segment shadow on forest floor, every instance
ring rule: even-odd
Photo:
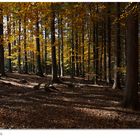
[[[120,102],[123,96],[123,92],[118,90],[112,90],[111,88],[107,87],[88,85],[84,85],[80,87],[70,88],[61,84],[56,84],[55,87],[60,91],[56,92],[47,92],[43,89],[35,90],[30,86],[31,83],[48,82],[49,78],[30,75],[23,75],[12,73],[6,78],[0,80],[0,127],[3,128],[140,128],[140,111],[134,111],[126,109],[122,109],[120,106]],[[25,84],[15,84],[19,83],[19,79],[23,79],[23,78],[29,81]],[[10,83],[5,83],[5,81],[9,81]]]

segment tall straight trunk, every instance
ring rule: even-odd
[[[120,3],[118,2],[116,3],[115,4],[116,14],[117,22],[116,20],[115,31],[116,29],[115,38],[115,45],[114,52],[115,50],[114,55],[115,55],[115,59],[114,63],[115,61],[114,68],[114,80],[113,89],[119,88],[120,90],[121,86],[120,80],[121,74],[119,69],[121,66],[121,49],[120,34],[120,20],[119,22],[120,16]]]
[[[11,32],[10,19],[8,15],[7,17],[7,26],[8,40],[8,72],[12,72],[12,68],[11,55],[11,41],[10,40]]]
[[[81,37],[81,33],[79,32],[78,44],[79,46],[79,52],[78,50],[79,55],[78,60],[79,58],[79,76],[81,76],[82,72],[82,50],[81,46],[82,44]]]
[[[4,53],[3,40],[3,15],[1,7],[0,9],[0,72],[2,76],[5,76],[4,61]]]
[[[71,56],[72,54],[71,63],[71,69],[72,75],[71,73],[72,79],[75,75],[75,61],[74,63],[75,59],[75,57],[74,53],[75,55],[74,50],[74,29],[73,24],[72,22],[72,26],[71,37],[71,51],[72,49],[71,53],[72,52]]]
[[[96,23],[96,37],[95,35],[96,39],[95,42],[96,42],[95,55],[95,67],[96,71],[95,69],[96,73],[96,74],[95,78],[96,76],[95,81],[96,84],[99,76],[99,66],[98,53],[98,37],[99,33],[98,30],[99,32],[98,27],[98,23]]]
[[[95,75],[96,73],[96,25],[97,24],[93,23],[93,34],[92,32],[93,36],[92,34],[93,46],[93,68]],[[94,82],[96,85],[96,77],[94,77]]]
[[[104,31],[102,31],[101,38],[101,42],[102,42],[101,46],[100,57],[100,75],[99,73],[100,81],[104,80],[103,79],[103,55],[104,51],[103,53],[104,45]],[[104,30],[104,23],[102,23],[102,30]]]
[[[111,10],[110,12],[111,7],[110,9],[110,4],[108,4],[108,10],[107,15],[108,13],[107,18],[107,34],[106,38],[107,36],[106,40],[107,46],[106,44],[107,49],[106,54],[107,52],[106,57],[107,57],[106,61],[107,67],[106,65],[107,71],[106,76],[108,85],[111,81],[111,20],[110,16]]]
[[[84,34],[85,30],[84,32],[85,28],[84,30],[84,24],[83,22],[82,29],[82,76],[83,78],[85,74],[85,70],[84,59],[84,51],[85,53],[84,45],[84,41],[85,43],[84,38],[85,38]]]
[[[39,21],[38,14],[37,12],[36,26],[36,56],[37,68],[36,66],[37,69],[36,74],[40,76],[43,76],[42,66],[41,63],[40,50],[40,45],[39,32]]]
[[[138,50],[139,52],[138,45],[138,11],[136,10],[136,6],[138,9],[138,5],[137,3],[133,3],[129,6],[128,10],[130,11],[131,8],[131,11],[133,12],[129,13],[129,14],[126,21],[127,35],[126,39],[127,55],[127,62],[126,69],[127,73],[126,80],[126,86],[124,100],[124,107],[129,107],[135,109],[138,107]],[[133,8],[134,11],[132,11]]]
[[[17,20],[13,21],[13,32],[15,38],[16,30],[16,21]],[[16,41],[17,41],[14,37],[13,46],[16,46]]]
[[[106,42],[106,23],[104,22],[103,30],[104,34],[103,40],[104,42],[104,46],[103,44],[104,48],[104,79],[106,82],[106,68],[107,70],[106,65],[107,67],[106,62],[106,49],[107,51]]]
[[[48,54],[47,49],[47,28],[45,26],[45,56],[44,54],[45,58],[45,74],[47,74],[47,52]]]
[[[88,66],[88,74],[90,71],[90,53],[91,41],[91,33],[90,29],[91,30],[89,25],[88,38],[89,38],[88,43],[88,64],[87,62]],[[88,79],[89,81],[89,77],[88,75]]]
[[[78,52],[79,47],[78,46],[78,32],[79,31],[75,30],[75,44],[76,58],[76,72],[75,70],[76,74],[77,78],[79,75],[79,65]]]
[[[60,15],[58,13],[58,74],[60,78],[61,72],[61,64],[60,59],[61,53],[60,55],[61,45],[61,29],[60,25],[61,27],[60,22],[61,22],[60,19]]]
[[[18,42],[18,72],[21,73],[21,45],[20,47],[21,43],[21,19],[19,19],[19,29]]]
[[[64,49],[63,45],[64,47],[63,34],[63,27],[62,20],[63,22],[62,16],[60,21],[61,21],[60,25],[61,23],[61,50],[60,48],[61,58],[60,68],[61,70],[61,76],[64,76]]]
[[[27,51],[26,38],[26,16],[25,14],[24,21],[24,71],[26,75],[28,73],[28,69],[27,56]]]
[[[40,60],[41,58],[42,69],[43,74],[44,72],[44,46],[43,48],[44,43],[41,39],[40,41],[40,46],[41,52],[40,56],[41,54]],[[44,34],[43,27],[42,23],[43,24],[41,20],[40,26],[41,24],[40,28],[40,32],[42,33],[40,33],[43,39]]]
[[[55,38],[55,15],[54,6],[52,3],[51,8],[52,8],[51,11],[52,9],[51,14],[51,46],[52,60],[52,80],[53,82],[57,82],[58,79],[57,74],[57,68],[56,57],[56,53]]]

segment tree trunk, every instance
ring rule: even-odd
[[[75,61],[74,63],[75,59],[75,56],[74,53],[75,55],[74,50],[74,29],[73,24],[72,22],[72,26],[71,37],[71,51],[72,49],[71,53],[72,51],[71,56],[72,54],[71,63],[71,72],[72,74],[71,75],[73,79],[75,75]]]
[[[12,73],[10,72],[12,72],[12,68],[11,55],[11,42],[10,38],[11,34],[11,29],[9,16],[7,16],[7,26],[8,40],[8,72]]]
[[[128,10],[130,11],[130,8],[132,11],[132,7],[134,11],[133,11],[128,15],[126,23],[127,31],[126,43],[127,51],[127,63],[126,68],[127,72],[126,81],[126,87],[124,99],[124,107],[129,107],[135,109],[138,107],[138,13],[136,9],[136,6],[138,9],[138,7],[137,3],[133,3],[129,6]]]
[[[119,22],[120,16],[120,4],[118,1],[116,4],[115,2],[116,16],[116,20],[117,18],[115,25],[115,31],[116,29],[115,38],[115,45],[114,52],[115,50],[114,55],[115,55],[115,59],[114,63],[115,61],[114,68],[114,83],[112,88],[114,89],[118,88],[119,89],[121,88],[120,77],[121,77],[121,73],[119,68],[121,67],[121,50],[120,35],[120,20]]]
[[[60,66],[61,72],[61,76],[64,76],[64,51],[63,44],[64,46],[63,35],[63,27],[62,20],[63,22],[62,16],[60,22],[61,20],[61,46],[60,50],[61,58],[60,56],[61,60]]]
[[[104,22],[103,30],[104,34],[104,46],[103,44],[104,48],[104,81],[106,81],[106,68],[107,70],[106,65],[107,67],[106,62],[106,49],[107,51],[106,42],[106,23]]]
[[[110,11],[111,7],[110,9],[110,4],[108,4],[108,10],[107,15],[108,13],[107,18],[107,25],[106,23],[107,27],[107,34],[106,38],[107,36],[106,40],[107,46],[106,44],[107,49],[106,54],[107,52],[106,57],[106,61],[107,67],[106,65],[107,70],[106,68],[106,73],[107,83],[109,84],[111,81],[111,22],[110,15]]]
[[[60,56],[61,44],[61,35],[60,37],[61,33],[61,29],[60,25],[61,27],[60,22],[61,22],[60,19],[60,15],[58,13],[58,74],[60,78],[61,72],[61,65],[60,58],[61,54]]]
[[[26,40],[26,15],[24,18],[24,62],[25,60],[24,65],[24,71],[26,75],[28,72],[28,68],[27,57],[27,53]]]
[[[79,31],[75,30],[75,45],[76,59],[76,72],[75,70],[77,78],[79,75],[79,65],[78,52],[78,47],[79,49],[78,44],[78,32]]]
[[[45,56],[44,54],[45,58],[45,74],[49,73],[47,71],[47,52],[48,54],[47,49],[47,28],[45,26]]]
[[[36,57],[37,65],[37,69],[36,74],[39,76],[43,76],[42,65],[41,64],[40,51],[40,45],[39,32],[39,21],[38,16],[37,14],[36,27]]]
[[[56,56],[56,52],[55,39],[55,15],[54,6],[52,3],[51,8],[52,8],[51,11],[52,9],[51,14],[51,46],[52,60],[52,80],[53,82],[57,82],[58,81],[57,72]]]
[[[85,53],[84,44],[84,36],[85,38],[84,33],[85,32],[84,29],[85,31],[84,27],[84,23],[83,21],[82,30],[82,77],[86,76],[85,75],[85,71],[84,60],[84,51]]]
[[[0,72],[2,76],[5,76],[4,63],[4,53],[3,40],[3,18],[2,9],[0,9]]]
[[[88,31],[89,29],[88,34],[88,58],[87,62],[88,66],[88,73],[90,73],[90,55],[91,51],[90,53],[91,41],[91,30],[89,25],[89,28]],[[89,74],[88,76],[88,81],[89,79]],[[90,24],[90,23],[89,22],[89,24]]]
[[[21,19],[19,19],[19,29],[18,42],[18,72],[21,73],[21,45],[20,47],[21,43]]]

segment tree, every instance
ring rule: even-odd
[[[55,44],[56,46],[55,41],[55,5],[51,4],[51,46],[52,60],[52,80],[53,82],[57,82],[58,81],[57,72],[56,56],[56,48]]]
[[[26,14],[24,17],[24,71],[26,75],[28,72],[28,65],[27,60],[28,62],[27,57],[27,51],[26,38]]]
[[[42,76],[43,76],[43,73],[41,64],[40,51],[40,45],[39,32],[39,22],[38,11],[36,17],[37,15],[36,19],[37,17],[36,22],[36,54],[37,68],[37,75]]]
[[[106,50],[107,48],[106,53],[107,53],[106,56],[106,65],[107,63],[106,70],[106,76],[107,80],[106,78],[108,85],[110,83],[111,79],[111,71],[110,73],[111,69],[111,23],[110,12],[111,14],[110,2],[107,6],[108,9],[107,14],[106,29],[107,27],[106,31],[107,30],[106,34],[107,32],[106,39],[106,44],[107,42],[106,46]]]
[[[64,50],[63,46],[64,48],[63,44],[64,46],[63,33],[63,25],[62,21],[63,23],[63,19],[64,18],[60,17],[60,23],[61,37],[61,45],[60,52],[61,56],[60,59],[61,57],[60,68],[61,72],[61,76],[64,76]]]
[[[10,16],[7,16],[7,27],[8,41],[8,72],[12,72],[12,63],[11,60],[12,62],[11,57],[11,40],[10,39],[11,35],[11,31],[10,20]]]
[[[123,106],[126,107],[133,107],[131,108],[136,109],[138,106],[138,10],[138,3],[133,3],[131,4],[130,4],[127,10],[128,14],[128,16],[126,20],[127,35],[126,39],[127,55],[127,60],[126,69],[127,73],[126,80],[126,86],[124,99]]]
[[[5,76],[4,63],[4,53],[3,40],[3,15],[1,7],[0,10],[0,72],[2,76]]]
[[[19,21],[18,31],[19,29],[18,42],[18,72],[21,73],[21,20],[20,17],[18,23]]]
[[[117,18],[115,25],[115,31],[116,29],[115,38],[115,46],[114,50],[115,56],[114,60],[115,58],[114,71],[114,80],[113,89],[117,89],[116,88],[120,89],[121,87],[120,78],[121,74],[119,69],[121,66],[121,54],[120,56],[121,52],[121,48],[120,37],[120,4],[118,1],[116,4],[115,2],[116,16],[116,20]]]
[[[48,54],[47,49],[47,28],[45,26],[45,40],[44,41],[45,45],[45,49],[44,47],[45,51],[45,56],[44,54],[45,60],[45,74],[47,74],[47,52]]]

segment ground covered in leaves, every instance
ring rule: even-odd
[[[114,90],[107,86],[89,84],[81,79],[75,79],[73,82],[75,87],[71,87],[65,84],[54,84],[55,88],[59,90],[54,90],[51,92],[46,92],[42,86],[39,90],[32,88],[39,83],[47,83],[51,79],[48,77],[39,77],[35,75],[30,75],[13,73],[11,74],[7,74],[8,77],[2,77],[0,80],[0,128],[14,128],[18,129],[25,128],[66,128],[127,128],[140,128],[140,111],[134,111],[126,109],[121,108],[120,103],[123,97],[123,91],[118,90]],[[69,83],[69,78],[62,79]]]

